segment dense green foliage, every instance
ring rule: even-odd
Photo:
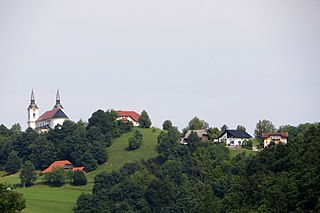
[[[23,187],[30,186],[31,186],[36,179],[35,168],[33,164],[29,161],[26,161],[22,166],[20,175],[19,176],[21,180]]]
[[[53,162],[57,160],[68,160],[76,166],[83,166],[89,171],[96,169],[99,164],[103,164],[108,159],[106,147],[111,145],[112,140],[124,133],[132,130],[132,122],[125,123],[117,119],[118,115],[114,110],[106,111],[98,110],[92,114],[88,124],[81,121],[76,123],[71,121],[65,121],[63,125],[51,130],[47,133],[39,134],[29,127],[25,132],[21,132],[21,128],[17,125],[13,125],[11,129],[7,129],[4,125],[0,125],[0,169],[4,169],[9,173],[13,173],[17,172],[25,161],[29,161],[38,169],[42,170],[46,168]]]
[[[0,183],[0,211],[3,212],[10,213],[19,212],[25,208],[26,206],[26,202],[22,195],[23,194],[21,194],[10,188],[10,187]]]
[[[87,179],[84,172],[82,171],[76,170],[78,171],[74,171],[72,175],[72,180],[71,184],[76,186],[85,185],[87,184]]]
[[[138,120],[139,124],[140,127],[143,128],[150,128],[150,127],[152,123],[150,118],[148,114],[145,110],[143,110]]]
[[[128,139],[128,145],[129,143],[128,149],[132,151],[132,150],[136,150],[137,149],[141,146],[143,138],[143,136],[140,131],[136,130],[134,136]]]
[[[173,128],[172,122],[169,120],[165,120],[162,126],[163,130],[171,130],[169,129]]]
[[[87,193],[82,193],[77,200],[77,204],[75,208],[73,209],[75,213],[91,213],[92,211],[92,195]]]
[[[276,129],[272,122],[268,120],[259,120],[254,131],[254,134],[256,138],[260,138],[262,134],[262,133],[271,132],[275,132]]]
[[[5,167],[5,171],[9,173],[10,174],[16,173],[20,168],[21,166],[21,161],[19,157],[18,157],[16,152],[14,151],[12,151],[8,157]]]
[[[55,186],[61,186],[65,183],[66,175],[66,171],[62,168],[57,168],[53,170],[53,171],[45,173],[44,176],[44,180],[47,184]]]
[[[95,177],[92,198],[87,195],[82,203],[79,197],[76,209],[80,212],[81,208],[90,209],[94,212],[234,212],[313,212],[319,209],[320,205],[320,159],[318,154],[320,150],[320,124],[309,124],[296,127],[287,126],[282,128],[290,129],[289,134],[293,133],[289,143],[271,146],[254,155],[239,154],[234,157],[230,158],[229,149],[222,145],[209,142],[182,144],[178,143],[180,133],[175,129],[160,133],[158,140],[158,157],[137,163],[126,164],[123,168],[111,173],[103,172]]]
[[[246,127],[242,125],[238,125],[236,129],[237,130],[246,131]]]

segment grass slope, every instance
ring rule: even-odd
[[[76,200],[79,196],[84,191],[61,188],[51,187],[43,185],[37,185],[32,187],[23,189],[24,188],[18,188],[17,191],[21,192],[24,196],[27,202],[27,208],[21,212],[28,213],[35,213],[39,212],[48,213],[53,213],[57,212],[62,213],[68,213],[73,212],[72,210],[75,205]]]
[[[22,212],[27,213],[50,213],[54,212],[65,213],[73,212],[72,210],[79,195],[84,192],[90,193],[93,185],[94,176],[102,171],[106,171],[110,172],[123,166],[125,163],[138,161],[141,159],[148,159],[157,155],[155,148],[157,144],[157,138],[161,130],[143,129],[136,128],[132,131],[124,134],[120,137],[113,141],[112,145],[107,148],[109,157],[108,161],[104,164],[99,166],[96,170],[86,174],[89,184],[85,186],[77,187],[66,184],[61,187],[51,187],[44,185],[38,184],[28,188],[17,188],[16,190],[22,193],[27,202],[27,208]],[[143,139],[141,147],[137,150],[131,151],[127,151],[128,143],[128,138],[132,137],[137,129],[143,134]],[[15,184],[20,183],[19,173],[1,177],[4,173],[0,173],[0,183],[4,183]]]
[[[157,153],[155,149],[157,144],[157,138],[161,131],[161,130],[157,129],[154,131],[151,129],[142,129],[134,128],[134,130],[130,132],[124,134],[120,137],[114,140],[111,146],[107,149],[109,157],[107,162],[88,174],[88,181],[93,181],[93,177],[97,174],[103,171],[107,171],[110,172],[114,170],[118,169],[124,165],[125,163],[138,161],[141,159],[146,159],[157,156]],[[128,146],[128,139],[133,136],[136,130],[138,130],[142,133],[143,137],[142,145],[139,149],[132,151],[127,151],[126,149]]]

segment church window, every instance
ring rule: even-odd
[[[34,114],[33,112],[33,118],[37,117],[36,116],[35,112]]]

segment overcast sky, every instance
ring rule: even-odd
[[[134,110],[138,112],[146,110],[155,126],[161,127],[164,120],[169,119],[181,129],[195,116],[208,122],[212,126],[220,127],[226,123],[231,129],[242,123],[251,135],[259,119],[268,119],[278,127],[285,124],[297,125],[301,123],[320,121],[320,0],[226,0],[222,1],[210,0],[152,0],[50,1],[36,0],[22,1],[0,0],[0,122],[9,127],[15,123],[19,123],[26,129],[27,110],[30,100],[31,88],[35,90],[36,102],[40,110],[40,114],[52,108],[55,103],[56,88],[60,88],[61,102],[71,120],[88,119],[94,111],[111,109]]]

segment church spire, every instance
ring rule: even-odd
[[[34,108],[38,109],[37,105],[35,103],[35,97],[33,87],[32,90],[31,95],[30,104],[28,108],[30,109]]]
[[[59,89],[57,89],[56,98],[56,103],[54,107],[54,109],[58,109],[59,108],[63,109],[63,108],[60,102],[60,96]]]

